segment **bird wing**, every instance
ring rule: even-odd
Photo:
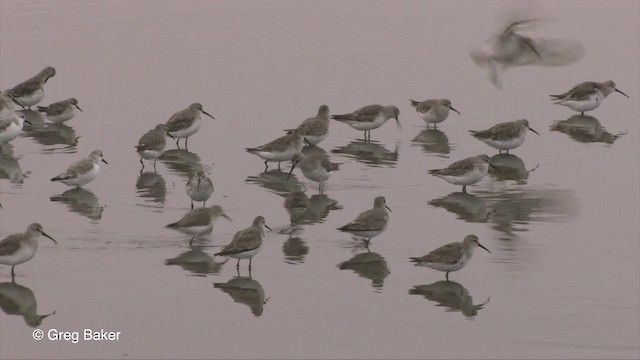
[[[379,115],[383,107],[380,105],[368,105],[348,114],[338,115],[333,115],[332,118],[339,121],[346,121],[369,122],[373,122]]]
[[[200,208],[189,212],[181,219],[177,222],[172,225],[183,227],[194,226],[202,226],[207,225],[210,219],[210,216],[207,208]]]
[[[429,111],[435,104],[435,102],[431,101],[425,101],[421,103],[416,107],[417,112],[421,113],[425,113]]]
[[[0,131],[3,131],[10,126],[12,122],[12,118],[6,118],[1,120],[0,121]]]
[[[277,152],[281,152],[286,151],[289,147],[291,143],[295,138],[295,135],[291,134],[287,134],[259,147],[253,148],[247,148],[246,150],[250,152],[258,151]]]
[[[249,227],[236,233],[231,243],[222,248],[216,255],[226,255],[239,253],[257,248],[262,242],[262,238],[259,230],[253,227]]]
[[[556,100],[582,100],[588,97],[592,93],[594,88],[596,88],[595,83],[591,82],[585,82],[575,86],[567,92],[557,95],[549,95]]]
[[[20,245],[21,234],[14,234],[8,236],[0,242],[0,254],[6,254],[6,255],[15,253],[19,249]]]
[[[153,149],[159,144],[166,140],[164,136],[159,132],[154,130],[150,130],[141,137],[137,146],[135,147],[139,150],[144,150]]]
[[[354,220],[348,224],[338,229],[344,231],[362,231],[379,230],[383,228],[385,223],[384,216],[380,216],[377,211],[379,209],[371,209],[362,213]]]
[[[417,258],[410,258],[414,262],[420,263],[423,262],[437,262],[441,263],[454,264],[459,259],[462,248],[456,243],[451,243],[440,247],[421,257]]]
[[[193,118],[190,113],[190,109],[185,109],[173,114],[166,124],[167,126],[167,131],[170,132],[176,131],[188,128],[191,125]]]
[[[438,175],[451,176],[460,176],[467,173],[473,169],[473,162],[462,160],[460,160],[453,163],[448,167],[443,169],[439,169],[429,170],[430,174]]]
[[[45,107],[41,108],[45,111],[40,111],[41,107],[38,107],[38,111],[42,112],[46,112],[47,115],[58,115],[63,113],[66,111],[68,104],[65,102],[59,102],[51,104],[47,107]]]
[[[78,161],[70,166],[66,171],[52,179],[52,181],[59,180],[64,180],[74,178],[78,176],[81,173],[89,172],[93,168],[94,164],[92,160],[86,158]]]
[[[39,89],[41,85],[40,85],[39,81],[33,79],[29,79],[24,82],[17,85],[11,89],[10,88],[9,93],[15,97],[19,97],[25,94],[31,93]]]

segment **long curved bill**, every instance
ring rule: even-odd
[[[487,248],[482,245],[483,244],[478,243],[478,246],[484,249],[491,254],[491,253]]]
[[[210,117],[215,120],[215,118],[211,115],[210,114],[203,110],[202,112],[204,112],[202,113]]]
[[[57,243],[57,241],[50,236],[44,232],[41,233],[41,234],[46,237],[53,241],[56,245]]]
[[[620,90],[618,89],[614,89],[614,91],[618,92],[627,97],[628,99],[629,97],[629,96]]]

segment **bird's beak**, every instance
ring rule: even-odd
[[[273,231],[270,227],[265,224],[264,225],[268,230]]]
[[[397,117],[395,118],[397,125],[397,129],[402,130],[402,126],[398,118]]]
[[[391,209],[386,205],[385,204],[385,208],[391,212]]]
[[[102,162],[104,162],[105,164],[109,164],[108,163],[103,157]]]
[[[230,221],[232,221],[232,219],[227,215],[223,213],[221,216],[225,218]]]
[[[528,127],[529,130],[535,133],[539,136],[541,135],[536,131],[530,127]]]
[[[204,112],[202,113],[210,117],[215,120],[215,118],[211,115],[210,114],[203,110],[202,112]]]
[[[450,109],[455,112],[459,114],[460,115],[462,114],[457,110],[451,106],[449,106]]]
[[[618,92],[627,97],[628,99],[629,97],[629,96],[620,90],[618,89],[614,89],[614,91]]]
[[[490,162],[488,160],[487,163],[488,163],[490,167],[494,168],[497,172],[501,172],[501,170]]]
[[[32,123],[25,118],[24,122],[25,122],[30,125],[32,125]]]
[[[176,140],[175,139],[175,137],[171,135],[171,134],[167,132],[166,135],[172,139]]]
[[[288,181],[290,177],[290,176],[292,173],[296,165],[296,163],[293,163],[291,168],[288,174],[287,179]]]
[[[20,103],[17,99],[12,96],[9,96],[13,102],[20,106],[24,109],[26,107]]]
[[[74,105],[79,111],[83,112],[83,111],[79,106],[75,105]]]
[[[57,241],[50,236],[44,232],[42,232],[42,235],[48,238],[54,242],[56,245],[57,243]]]
[[[491,254],[491,253],[487,248],[482,245],[483,244],[478,243],[478,246],[484,249]]]

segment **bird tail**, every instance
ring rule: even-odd
[[[48,107],[38,106],[37,107],[37,111],[40,112],[46,113],[48,109]]]
[[[417,107],[420,103],[420,102],[410,99],[409,100],[411,104],[411,106],[413,106],[414,108],[418,108]]]
[[[169,224],[164,227],[168,228],[176,228],[178,226],[178,222],[174,222],[174,223]]]

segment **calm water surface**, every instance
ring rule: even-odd
[[[0,236],[22,231],[36,220],[59,242],[57,246],[43,239],[35,259],[16,268],[16,284],[11,284],[8,265],[0,267],[0,358],[635,358],[640,357],[639,137],[639,3],[634,1],[573,1],[537,3],[554,21],[525,34],[579,40],[587,50],[586,58],[565,68],[525,67],[506,71],[502,91],[495,88],[468,56],[469,49],[487,39],[510,3],[481,1],[367,2],[207,1],[0,1],[0,88],[7,89],[51,64],[58,74],[47,83],[44,104],[76,96],[83,111],[64,125],[51,125],[29,112],[34,124],[3,150],[0,160]],[[344,113],[374,102],[400,107],[401,132],[392,122],[372,132],[373,143],[358,142],[363,133],[333,122],[330,137],[319,145],[341,168],[328,182],[324,196],[297,169],[291,181],[275,170],[264,173],[262,161],[242,149],[266,143],[328,104],[332,113]],[[143,133],[195,101],[217,119],[205,118],[201,131],[190,138],[188,151],[178,150],[171,141],[154,174],[149,166],[142,172],[133,147]],[[209,203],[222,205],[233,221],[219,220],[211,234],[189,249],[187,237],[163,227],[186,213],[190,202],[183,189],[190,172],[202,167],[210,171],[216,190]],[[412,266],[408,260],[473,232],[493,254],[478,250],[471,264],[444,281],[444,273]],[[259,215],[273,228],[249,275],[244,261],[238,276],[233,259],[225,263],[211,255]],[[583,117],[548,101],[548,94],[561,92],[582,81],[612,79],[630,98],[613,93],[601,107]],[[487,152],[503,170],[470,187],[468,194],[426,172],[463,158]],[[377,195],[384,195],[392,212],[387,232],[373,239],[369,252],[357,241],[335,230],[369,207]],[[507,156],[470,137],[467,131],[525,117],[541,135],[529,134],[526,143]],[[48,180],[94,149],[102,149],[108,162],[96,180],[78,191]],[[453,114],[435,130],[427,130],[407,99],[449,98],[462,115]],[[34,329],[66,331],[105,330],[122,332],[119,341],[35,341],[31,335]],[[304,188],[310,205],[301,211],[286,211],[285,197]]]

